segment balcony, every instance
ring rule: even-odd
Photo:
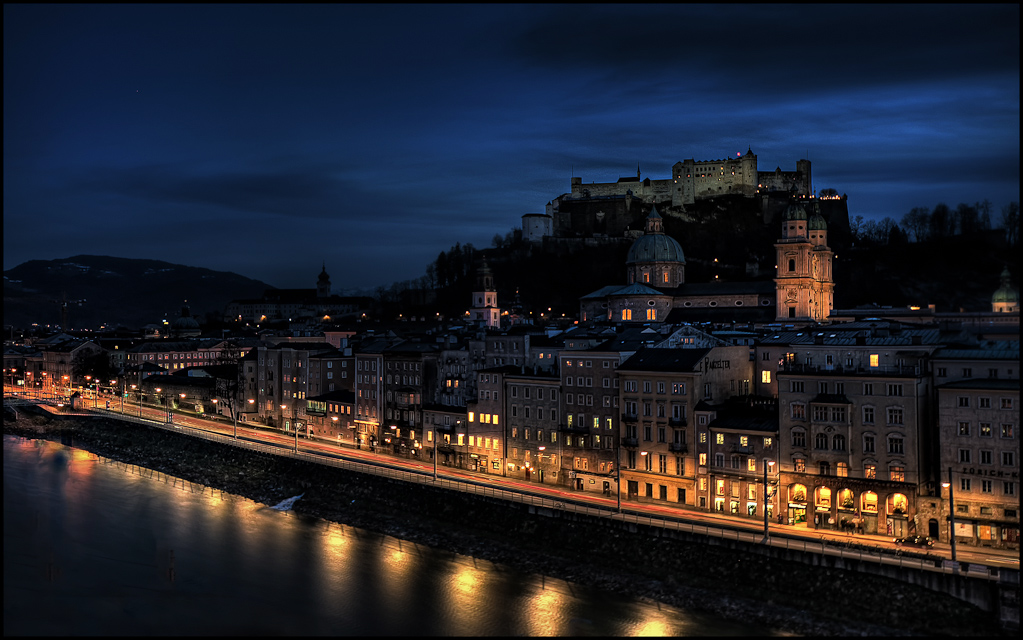
[[[638,437],[622,437],[621,442],[622,446],[627,447],[638,447]]]
[[[636,422],[638,419],[638,413],[629,413],[623,412],[621,415],[621,420],[624,422]]]
[[[673,417],[669,419],[669,425],[673,427],[683,427],[687,426],[687,418],[679,418]]]
[[[669,451],[679,453],[688,453],[688,445],[685,443],[680,443],[672,442],[668,444]]]

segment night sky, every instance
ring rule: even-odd
[[[996,223],[1003,205],[1019,200],[1019,5],[360,5],[4,5],[4,269],[29,261],[91,254],[154,259],[239,273],[279,287],[312,287],[324,260],[336,289],[379,286],[421,276],[438,253],[461,241],[483,248],[569,189],[572,173],[587,182],[611,182],[637,171],[653,179],[667,179],[675,161],[729,158],[752,147],[762,170],[793,170],[800,157],[812,160],[814,186],[849,194],[850,216],[899,219],[913,207],[991,200]]]

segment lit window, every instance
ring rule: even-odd
[[[764,370],[766,371],[762,371],[762,383],[767,384],[771,383],[771,372],[768,370]]]
[[[471,422],[469,423],[474,422],[474,412],[470,411],[469,413],[468,411],[468,421]]]
[[[869,358],[870,364],[871,367],[875,367],[879,366],[879,355],[877,354],[870,354]]]

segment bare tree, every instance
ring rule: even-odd
[[[930,211],[925,207],[915,207],[902,218],[901,225],[904,230],[911,235],[914,242],[922,242],[927,239],[930,220]]]
[[[1001,226],[1005,231],[1006,243],[1011,248],[1015,248],[1019,241],[1020,222],[1018,202],[1011,202],[1002,208],[1001,217]]]

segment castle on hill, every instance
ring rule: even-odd
[[[656,205],[663,214],[688,219],[694,203],[724,196],[740,196],[758,201],[763,221],[769,224],[794,199],[813,198],[811,164],[806,158],[798,160],[794,171],[784,171],[778,166],[774,171],[759,171],[756,154],[750,150],[734,158],[700,161],[690,158],[673,164],[670,179],[643,178],[638,167],[635,176],[621,177],[615,182],[584,184],[581,177],[571,177],[570,192],[561,195],[547,203],[545,213],[533,213],[522,216],[523,239],[540,244],[547,238],[635,239],[643,233],[644,221],[652,206]],[[834,202],[822,203],[821,212],[831,225],[848,228],[848,214],[843,195]]]

